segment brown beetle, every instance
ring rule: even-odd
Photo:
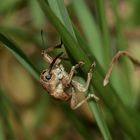
[[[80,93],[84,93],[88,90],[92,76],[93,68],[95,67],[95,63],[92,64],[87,76],[86,86],[85,84],[85,86],[81,84],[77,81],[73,79],[75,71],[78,68],[85,63],[81,61],[79,63],[72,67],[69,73],[66,72],[61,62],[62,53],[61,53],[54,59],[47,53],[51,50],[53,49],[49,48],[48,50],[44,50],[42,53],[42,55],[45,61],[50,64],[50,67],[47,69],[43,70],[43,71],[40,76],[40,81],[43,86],[48,92],[49,94],[55,98],[63,101],[67,101],[70,100],[70,104],[72,109],[76,109],[79,107],[90,98],[94,98],[96,100],[100,99],[93,94],[88,94],[85,98],[85,99],[79,102],[78,103],[77,95],[80,91]],[[59,45],[62,45],[62,41],[61,44]]]

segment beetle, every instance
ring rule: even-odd
[[[76,69],[80,68],[84,63],[85,62],[81,61],[74,66],[73,65],[69,73],[65,71],[65,69],[61,62],[63,58],[63,53],[58,54],[54,59],[47,53],[53,50],[54,48],[58,48],[62,46],[62,41],[61,44],[56,46],[52,48],[51,47],[43,51],[42,50],[42,55],[45,61],[49,64],[49,68],[43,70],[40,76],[40,81],[45,90],[48,91],[49,94],[56,99],[64,101],[70,101],[70,105],[72,109],[76,109],[78,108],[84,103],[88,100],[92,98],[96,100],[100,100],[99,99],[95,94],[88,94],[83,100],[79,102],[78,99],[78,93],[86,93],[87,89],[88,90],[92,77],[93,69],[95,66],[95,62],[91,65],[90,69],[87,75],[87,80],[85,85],[83,85],[74,79],[74,76]]]

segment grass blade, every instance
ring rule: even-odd
[[[39,73],[38,71],[32,64],[28,59],[24,53],[18,48],[20,47],[18,47],[11,41],[2,34],[0,32],[0,43],[1,41],[4,45],[4,47],[6,47],[17,59],[21,64],[23,64],[24,67],[32,74],[35,79],[39,80]]]
[[[55,0],[51,1],[51,2],[50,6],[54,12],[62,22],[63,24],[64,22],[65,27],[70,31],[71,35],[75,38],[75,35],[71,22],[66,9],[64,5],[63,0]],[[94,102],[93,106],[91,103],[91,110],[96,117],[95,118],[97,119],[97,123],[105,140],[111,140],[111,135],[110,137],[109,131],[106,125],[104,120],[103,119],[100,111],[99,110],[99,106],[98,108],[96,104],[95,106],[96,103]],[[57,14],[58,13],[60,12],[60,14]],[[55,7],[53,6],[56,5]],[[58,6],[58,10],[57,8]]]
[[[103,120],[103,116],[100,108],[98,104],[99,103],[93,102],[89,102],[90,107],[92,111],[93,115],[95,118],[98,125],[103,136],[105,140],[112,140],[112,138],[106,123],[104,119]],[[95,91],[91,88],[90,92],[94,93],[93,92]]]
[[[9,107],[6,101],[5,102],[5,97],[3,92],[0,88],[0,103],[1,101],[0,112],[1,118],[3,122],[5,128],[4,129],[6,130],[7,138],[10,139],[16,140],[16,136],[15,131],[12,125],[11,120],[9,120]]]
[[[3,128],[4,130],[4,125],[1,118],[0,119],[0,140],[5,140],[4,132]]]
[[[92,53],[93,53],[96,58],[100,64],[100,65],[104,67],[105,65],[103,64],[105,64],[104,60],[105,60],[104,58],[104,54],[102,53],[103,51],[102,52],[103,47],[102,49],[101,38],[100,33],[98,28],[97,25],[96,25],[92,15],[91,14],[86,4],[85,4],[84,0],[75,0],[77,1],[73,1],[73,5],[78,18],[81,25],[86,38],[89,44],[89,48],[91,52]]]
[[[51,8],[55,14],[65,26],[74,38],[76,39],[76,37],[72,26],[71,21],[69,17],[68,13],[64,5],[64,1],[62,0],[48,0],[49,4]]]
[[[99,22],[101,30],[102,36],[101,34],[103,41],[103,43],[102,44],[104,49],[105,59],[106,63],[105,61],[106,66],[108,66],[110,62],[111,58],[112,51],[111,48],[111,42],[110,38],[109,29],[107,21],[105,2],[104,0],[96,0],[96,4],[97,8],[96,8],[97,10]]]
[[[0,32],[3,33],[4,33],[10,36],[15,37],[23,41],[35,43],[33,44],[36,44],[36,46],[42,48],[42,43],[41,45],[42,42],[38,39],[36,35],[31,34],[24,30],[16,27],[9,27],[1,26],[0,28]],[[39,34],[40,36],[40,31]]]

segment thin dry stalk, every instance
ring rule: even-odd
[[[108,71],[103,82],[103,86],[106,86],[109,82],[112,71],[114,66],[118,61],[121,56],[127,56],[132,62],[135,66],[140,67],[140,61],[133,57],[129,52],[125,51],[119,51],[113,58],[112,60]]]

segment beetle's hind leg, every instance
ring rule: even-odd
[[[73,87],[72,89],[72,95],[70,103],[71,108],[74,110],[78,108],[82,105],[88,100],[92,98],[96,99],[96,100],[100,99],[97,97],[93,94],[89,94],[85,97],[86,98],[79,102],[78,103],[78,99],[77,94],[74,89]]]
[[[88,100],[92,98],[96,99],[94,100],[99,100],[99,98],[94,94],[89,94],[84,98],[86,99],[81,100],[83,101],[78,102],[78,94],[77,96],[78,92],[78,91],[84,93],[88,90],[92,77],[93,70],[95,66],[95,61],[91,66],[91,67],[88,73],[86,85],[84,86],[77,82],[78,81],[74,81],[73,80],[72,85],[74,88],[72,88],[73,90],[72,91],[71,106],[72,109],[77,109],[78,108],[84,103]],[[75,92],[76,89],[77,92]]]

